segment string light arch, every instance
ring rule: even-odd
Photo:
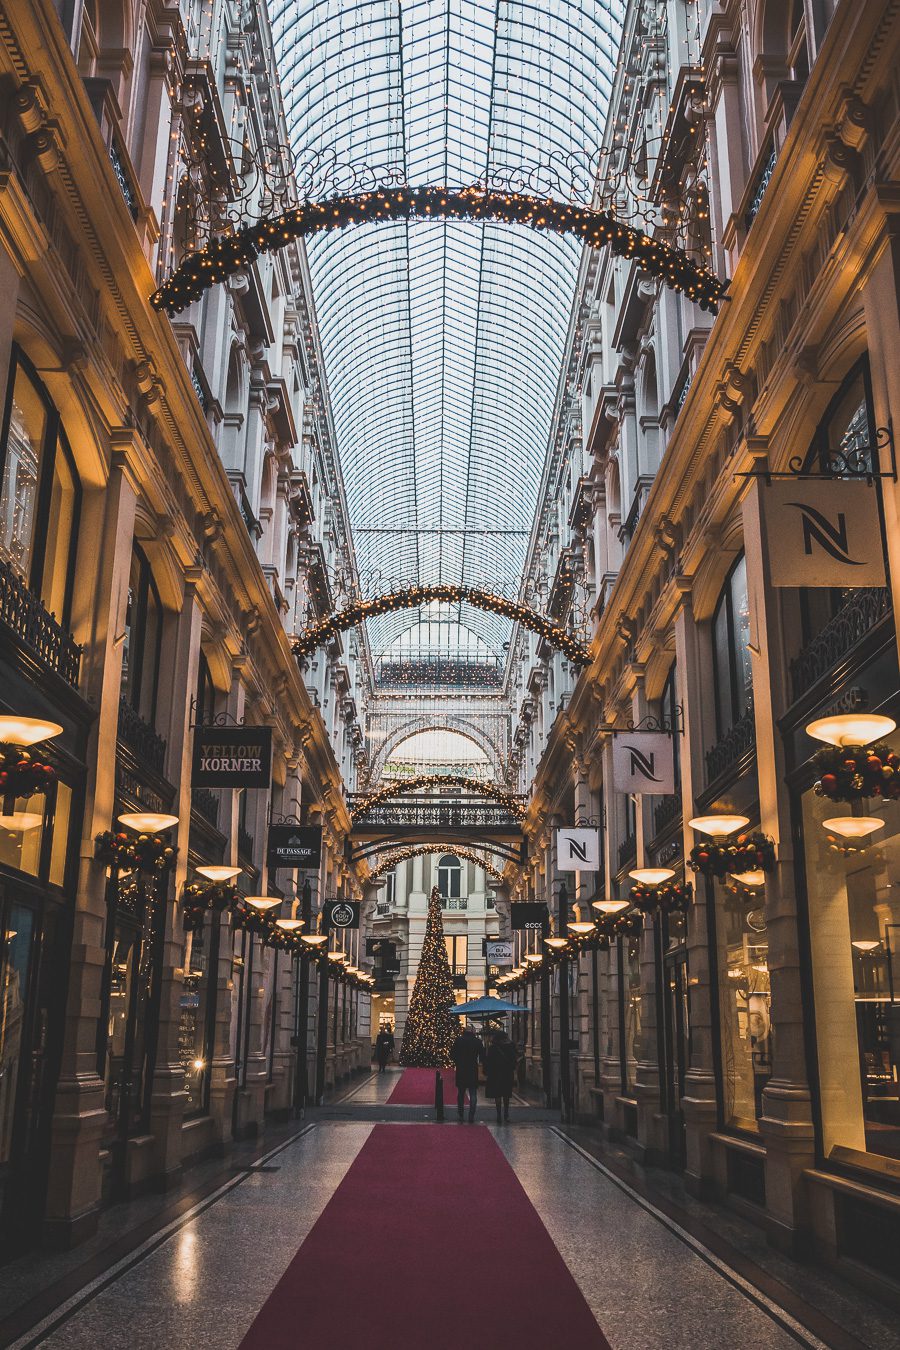
[[[455,856],[474,863],[496,880],[502,880],[502,873],[495,864],[471,847],[445,844],[406,846],[399,846],[392,850],[386,858],[380,858],[367,880],[373,880],[394,868],[398,863],[421,856],[445,855],[449,852]]]
[[[464,787],[473,793],[497,801],[519,820],[525,818],[526,806],[522,798],[496,785],[460,775],[444,774],[423,774],[391,782],[358,800],[351,811],[351,820],[355,821],[372,808],[395,797],[428,788],[448,786]]]
[[[367,600],[356,601],[342,609],[334,611],[318,622],[306,628],[293,642],[293,652],[298,659],[305,658],[339,634],[373,617],[434,602],[452,604],[467,602],[476,608],[508,618],[544,638],[549,645],[562,652],[574,666],[581,668],[590,663],[588,646],[557,623],[527,606],[486,590],[463,585],[440,584],[414,586]]]
[[[526,193],[494,192],[475,185],[455,191],[433,186],[384,189],[305,202],[276,216],[237,228],[231,234],[216,236],[203,248],[188,254],[151,297],[152,306],[173,315],[183,310],[215,284],[246,268],[262,253],[274,252],[292,241],[316,233],[381,221],[432,219],[497,222],[578,237],[591,248],[609,247],[616,256],[635,260],[644,271],[695,302],[701,309],[716,313],[728,284],[690,258],[684,251],[617,219],[612,213],[585,205],[558,201]]]

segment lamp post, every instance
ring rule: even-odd
[[[297,1051],[295,1067],[294,1110],[299,1115],[305,1108],[309,1099],[308,1062],[310,949],[302,943],[299,958],[298,1007],[295,1022],[297,1041]],[[310,881],[306,878],[301,889],[301,914],[305,930],[309,932],[312,914],[312,897]]]
[[[569,956],[564,954],[560,963],[560,991],[559,996],[560,1018],[560,1088],[561,1098],[560,1105],[563,1119],[568,1122],[571,1118],[570,1048],[569,1041]],[[558,894],[557,930],[560,935],[565,934],[568,917],[568,895],[565,882],[561,881]]]

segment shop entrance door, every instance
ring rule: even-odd
[[[685,1077],[689,1061],[689,1044],[690,1030],[687,953],[683,948],[666,954],[664,965],[665,1053],[665,1077],[667,1110],[669,1125],[669,1152],[672,1165],[679,1170],[683,1169],[686,1159],[684,1117],[681,1104],[685,1089]]]

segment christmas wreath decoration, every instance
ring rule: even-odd
[[[689,864],[694,871],[710,877],[724,878],[729,874],[754,870],[773,871],[775,863],[775,841],[763,833],[740,834],[733,842],[704,841],[693,848],[689,856]]]
[[[172,865],[178,851],[159,836],[142,834],[136,836],[106,831],[97,836],[95,842],[95,855],[98,860],[121,870],[136,870],[150,874],[159,875]]]
[[[814,787],[815,793],[834,802],[852,803],[868,797],[880,797],[891,800],[900,798],[900,756],[884,742],[866,746],[824,746],[815,753],[812,761],[817,777]]]
[[[240,898],[240,891],[233,885],[227,882],[195,882],[185,886],[182,899],[184,932],[197,932],[202,931],[206,911],[221,913],[226,909],[231,908]]]
[[[693,888],[690,883],[668,882],[657,886],[638,884],[630,890],[630,898],[634,906],[643,914],[651,914],[657,912],[682,912],[687,909],[693,894]]]
[[[632,937],[639,936],[643,931],[643,918],[641,914],[630,911],[624,911],[617,914],[604,916],[598,920],[598,931],[601,938],[608,939],[619,937]]]
[[[29,797],[35,793],[44,790],[57,780],[57,770],[48,762],[24,747],[7,744],[0,744],[0,796]]]

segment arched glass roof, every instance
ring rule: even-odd
[[[535,512],[581,248],[576,240],[488,222],[414,221],[359,226],[312,238],[308,247],[349,512],[363,591],[368,594],[412,583],[462,582],[516,594]],[[271,0],[284,103],[302,194],[317,197],[393,182],[520,188],[590,202],[622,23],[623,0]],[[467,608],[459,620],[498,656],[509,637],[509,620]],[[388,650],[410,623],[410,615],[396,612],[368,622],[369,637],[376,656]]]

